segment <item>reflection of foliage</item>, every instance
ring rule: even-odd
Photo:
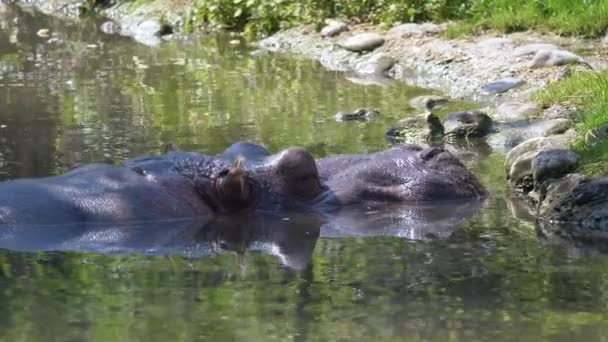
[[[190,341],[200,339],[284,340],[290,336],[311,340],[334,340],[338,337],[349,340],[369,339],[381,335],[391,338],[410,336],[414,340],[429,340],[502,338],[516,334],[520,340],[555,337],[566,333],[596,339],[604,333],[606,296],[603,275],[607,260],[598,257],[586,266],[569,259],[561,249],[540,247],[536,241],[511,236],[506,230],[490,239],[484,236],[487,230],[468,235],[464,241],[451,240],[433,243],[411,243],[398,238],[383,237],[362,239],[320,239],[314,255],[312,267],[300,273],[283,270],[271,256],[252,254],[246,259],[247,273],[242,275],[235,255],[224,254],[193,260],[177,257],[109,256],[68,253],[33,254],[0,252],[1,298],[5,308],[0,324],[3,338],[34,340],[47,338],[107,340],[127,336],[136,339]]]

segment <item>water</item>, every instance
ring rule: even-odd
[[[333,230],[307,218],[241,223],[230,222],[204,232],[186,221],[128,227],[139,234],[132,249],[122,246],[104,251],[89,252],[82,241],[69,246],[77,251],[53,252],[0,250],[0,340],[67,341],[109,340],[190,341],[196,340],[297,341],[372,340],[444,341],[606,340],[608,258],[567,245],[557,245],[538,238],[531,223],[507,201],[502,156],[478,151],[480,157],[466,160],[490,190],[493,196],[469,218],[442,226],[445,234],[422,240],[401,237],[398,230],[380,223],[376,230]],[[410,113],[406,105],[410,97],[429,92],[396,84],[364,87],[348,81],[343,74],[325,71],[314,62],[283,56],[260,54],[252,56],[252,49],[228,44],[232,37],[210,36],[168,42],[157,48],[147,48],[122,37],[99,35],[94,22],[72,25],[0,5],[0,178],[5,179],[53,175],[79,164],[100,161],[118,162],[129,157],[158,152],[163,143],[174,142],[184,149],[216,154],[234,141],[248,139],[265,144],[272,152],[289,145],[304,146],[319,156],[335,153],[376,151],[388,146],[383,137],[386,128]],[[384,115],[370,123],[335,123],[333,113],[359,107],[377,108]],[[165,246],[145,243],[164,228],[179,232]],[[40,28],[51,28],[51,40],[35,35]]]

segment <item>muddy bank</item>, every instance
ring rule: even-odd
[[[273,51],[294,53],[318,60],[329,69],[354,72],[362,75],[383,74],[415,86],[439,90],[451,97],[490,103],[500,103],[510,99],[527,99],[532,92],[542,88],[550,82],[566,77],[575,68],[588,68],[584,63],[573,63],[569,65],[540,67],[533,67],[533,60],[537,52],[542,49],[564,50],[585,53],[584,61],[595,69],[605,69],[608,65],[606,61],[606,51],[597,50],[598,42],[587,40],[540,35],[528,32],[497,36],[483,36],[451,40],[440,37],[446,26],[427,24],[419,25],[407,24],[387,31],[380,31],[377,27],[359,26],[344,30],[332,37],[324,36],[307,26],[281,32],[259,42],[259,47]],[[350,51],[343,47],[351,37],[370,32],[376,33],[384,41],[376,47],[371,47],[364,52]],[[489,94],[483,86],[498,80],[505,80],[520,83],[507,92]],[[546,45],[529,45],[541,43]]]

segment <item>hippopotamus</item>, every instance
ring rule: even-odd
[[[187,217],[199,217],[204,220],[210,220],[216,213],[234,212],[246,207],[248,192],[247,180],[240,165],[230,165],[216,158],[212,158],[198,153],[171,151],[163,156],[138,158],[126,161],[120,166],[105,164],[91,164],[80,167],[59,176],[8,181],[0,183],[0,224],[24,225],[41,224],[61,224],[82,222],[93,223],[113,223],[129,221],[147,221],[171,219]]]
[[[416,239],[446,237],[465,218],[474,213],[485,193],[481,184],[454,156],[439,148],[421,148],[413,146],[400,146],[372,154],[331,156],[317,160],[304,148],[291,147],[274,154],[257,144],[241,142],[214,156],[170,150],[161,155],[130,159],[119,165],[93,164],[83,166],[59,176],[0,182],[0,248],[34,251],[63,250],[89,251],[106,253],[127,252],[186,254],[192,256],[211,253],[214,245],[241,253],[248,249],[270,246],[266,253],[276,254],[286,266],[301,269],[308,263],[320,230],[327,236],[393,235]]]
[[[387,150],[369,154],[338,155],[322,158],[316,161],[310,153],[303,148],[293,147],[272,155],[260,145],[247,142],[238,142],[218,156],[227,162],[234,162],[237,157],[246,160],[247,169],[259,187],[270,189],[269,194],[283,194],[282,200],[292,201],[296,199],[302,204],[316,208],[327,209],[352,205],[377,202],[412,203],[433,203],[451,201],[462,201],[482,199],[486,196],[486,191],[476,177],[451,153],[439,147],[422,148],[414,145],[398,145]],[[260,203],[261,208],[273,202],[266,200],[264,204]]]
[[[59,176],[9,181],[0,184],[0,223],[18,225],[38,224],[93,223],[113,223],[129,221],[153,221],[197,216],[203,221],[208,221],[219,215],[245,211],[278,212],[297,209],[329,212],[351,205],[372,202],[425,203],[443,201],[459,201],[483,198],[485,194],[483,187],[458,159],[441,148],[423,148],[405,145],[366,155],[340,155],[315,160],[307,150],[297,147],[290,147],[272,155],[262,146],[250,143],[237,143],[218,156],[208,156],[193,152],[168,151],[163,155],[130,159],[118,166],[103,164],[86,165]]]

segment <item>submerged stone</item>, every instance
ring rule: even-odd
[[[478,137],[482,137],[494,131],[493,123],[491,118],[487,114],[480,111],[462,111],[460,112],[454,112],[449,114],[444,121],[443,124],[445,131],[445,135],[455,138]]]
[[[338,44],[345,49],[355,52],[361,52],[374,50],[384,44],[385,40],[383,36],[379,34],[375,33],[361,33],[346,39],[342,42]]]
[[[487,95],[491,95],[505,92],[511,89],[519,86],[523,84],[523,82],[521,79],[513,77],[509,77],[501,79],[485,84],[482,88],[482,92]]]
[[[339,112],[334,115],[334,119],[338,122],[351,121],[370,121],[380,113],[376,110],[360,108],[353,111],[349,113],[347,112]]]

